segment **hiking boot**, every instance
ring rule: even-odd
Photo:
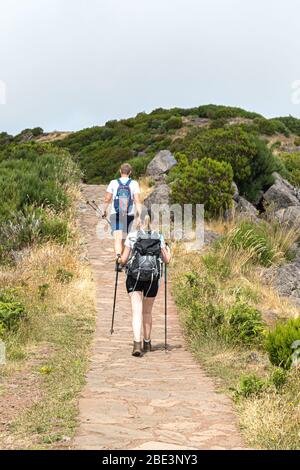
[[[134,356],[138,357],[142,355],[141,344],[141,342],[136,342],[134,341],[133,349],[132,354]]]
[[[152,348],[151,347],[151,340],[147,341],[144,340],[143,343],[143,350],[145,353],[150,352],[151,352]]]

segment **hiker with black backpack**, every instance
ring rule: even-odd
[[[148,212],[144,219],[143,224],[137,231],[132,232],[127,236],[123,253],[117,261],[122,265],[127,265],[127,271],[126,288],[131,300],[132,312],[132,321],[134,342],[132,356],[142,356],[142,346],[141,337],[143,328],[143,352],[151,352],[151,346],[152,312],[153,305],[159,289],[159,282],[162,276],[163,268],[163,263],[169,263],[170,259],[170,252],[164,240],[163,235],[156,232],[151,229],[151,213]]]
[[[120,178],[111,181],[107,187],[106,194],[103,206],[103,218],[107,218],[107,213],[109,205],[111,204],[110,219],[112,233],[114,237],[114,245],[117,258],[122,254],[124,247],[124,241],[132,226],[135,216],[137,225],[138,227],[140,224],[141,204],[140,199],[140,190],[138,182],[130,178],[132,171],[131,164],[125,163],[120,166]],[[121,270],[120,264],[116,263],[116,269]]]

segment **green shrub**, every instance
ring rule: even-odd
[[[296,319],[291,319],[285,322],[277,322],[274,330],[269,332],[266,338],[265,347],[268,353],[271,363],[276,366],[279,366],[285,369],[289,369],[291,367],[295,350],[293,346],[295,342],[300,340],[300,316]]]
[[[280,149],[282,145],[282,142],[279,140],[278,140],[274,142],[271,147],[271,150]]]
[[[7,331],[14,331],[18,328],[19,323],[22,319],[26,318],[26,311],[24,305],[20,301],[16,299],[13,293],[9,291],[0,291],[0,331],[2,331],[2,336]]]
[[[221,307],[210,302],[206,303],[194,299],[191,303],[189,307],[189,313],[186,319],[186,326],[187,330],[190,334],[194,336],[198,336],[205,335],[213,333],[219,333],[224,322],[224,311]]]
[[[211,128],[209,129],[214,129],[225,128],[227,121],[225,118],[220,118],[212,120],[209,127]]]
[[[150,162],[152,158],[151,156],[138,156],[128,160],[128,162],[132,167],[133,171],[132,172],[132,177],[136,179],[144,175],[146,172],[147,167]],[[114,176],[115,178],[119,178],[120,176],[119,169],[115,174]]]
[[[300,146],[300,137],[297,137],[296,139],[295,137],[294,144],[296,147]]]
[[[230,164],[213,160],[209,158],[204,158],[200,161],[194,159],[190,164],[185,154],[177,154],[176,156],[178,163],[175,168],[170,177],[174,179],[172,186],[171,197],[173,202],[181,204],[204,204],[207,216],[212,216],[218,214],[231,206],[233,193],[232,184],[233,173]]]
[[[198,106],[198,116],[203,118],[216,119],[221,119],[225,118],[226,119],[230,118],[241,117],[251,119],[253,119],[257,117],[261,117],[259,114],[251,112],[246,111],[243,109],[235,107],[226,106],[209,104],[209,105]]]
[[[255,343],[259,343],[262,341],[264,329],[264,324],[261,313],[255,308],[243,302],[237,302],[227,313],[228,324],[225,333],[229,337],[232,342],[248,345]]]
[[[58,212],[65,210],[69,206],[70,201],[66,191],[69,186],[79,179],[78,169],[66,151],[47,144],[38,144],[30,143],[32,144],[10,145],[0,152],[0,193],[3,195],[0,207],[0,221],[10,219],[11,213],[20,211],[27,205],[47,206]]]
[[[61,244],[67,244],[71,236],[67,220],[58,216],[51,215],[51,216],[47,215],[43,217],[40,233],[41,240],[54,240]]]
[[[277,122],[278,120],[280,121],[293,133],[299,136],[300,136],[300,119],[298,119],[290,115],[290,116],[276,118]]]
[[[295,186],[300,187],[300,152],[290,154],[288,153],[283,153],[280,155],[280,159],[283,164],[286,171],[283,175],[291,184]]]
[[[253,123],[257,130],[260,134],[264,134],[270,136],[278,133],[282,133],[283,134],[287,137],[289,136],[290,132],[289,130],[284,123],[277,119],[276,119],[255,118],[257,119],[254,119]]]
[[[286,370],[285,370],[281,368],[276,368],[272,373],[270,380],[277,390],[279,390],[286,384],[288,376]]]
[[[180,129],[182,126],[182,118],[178,116],[172,116],[172,117],[168,119],[165,123],[165,126],[167,130],[174,129]]]
[[[240,397],[247,398],[254,395],[255,396],[259,396],[266,388],[266,384],[264,380],[258,377],[254,374],[245,374],[240,377],[240,379],[238,387],[236,391],[236,398]]]
[[[195,159],[200,160],[207,157],[220,161],[224,161],[230,164],[233,170],[234,179],[238,186],[241,193],[245,195],[250,200],[255,200],[259,191],[268,187],[272,184],[274,180],[272,174],[277,168],[276,163],[271,151],[264,142],[257,137],[246,132],[239,127],[234,126],[228,129],[210,129],[200,131],[197,136],[193,138],[187,149],[186,153],[191,160]]]

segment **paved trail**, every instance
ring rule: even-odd
[[[89,371],[87,375],[87,382],[80,399],[80,424],[74,442],[74,447],[80,449],[143,449],[147,450],[168,449],[224,449],[243,448],[243,443],[239,433],[230,400],[222,394],[216,392],[214,385],[195,361],[186,348],[178,321],[178,315],[173,301],[169,297],[169,343],[172,351],[166,353],[163,349],[164,333],[164,290],[162,285],[154,309],[154,323],[152,339],[155,350],[141,358],[131,357],[132,341],[130,304],[124,286],[125,275],[121,272],[119,285],[114,336],[109,334],[111,318],[113,290],[115,277],[112,244],[110,240],[97,240],[96,231],[97,218],[92,210],[88,208],[81,213],[81,225],[88,247],[89,258],[93,269],[96,286],[97,327],[91,354]],[[90,185],[84,187],[84,198],[99,201],[104,192],[104,187]]]

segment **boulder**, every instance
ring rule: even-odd
[[[153,178],[158,177],[167,173],[177,164],[177,161],[169,150],[161,150],[163,151],[158,152],[151,162],[149,163],[146,171],[146,175],[148,176],[155,177]]]
[[[300,230],[300,205],[295,205],[297,206],[290,206],[286,208],[280,209],[279,210],[275,212],[275,216],[278,221],[282,224],[286,224],[289,227],[294,227]]]
[[[233,181],[232,183],[232,187],[234,191],[233,198],[234,201],[238,202],[239,196],[239,192],[237,184]]]
[[[241,215],[246,218],[254,219],[254,220],[258,219],[258,212],[254,205],[253,205],[243,197],[239,196],[237,204],[235,209],[236,213]]]
[[[144,200],[144,204],[147,208],[151,208],[152,203],[153,204],[169,204],[170,202],[170,194],[171,190],[169,186],[167,184],[163,183],[155,186],[154,189],[150,195]]]
[[[197,240],[185,241],[184,245],[187,252],[196,251],[200,251],[206,247],[212,244],[216,241],[221,237],[221,235],[211,230],[207,229],[205,229],[204,234],[204,241],[203,239],[204,244],[203,245],[199,247],[199,241]]]
[[[263,198],[263,204],[266,209],[269,206],[273,206],[275,210],[277,210],[291,206],[295,206],[300,205],[296,190],[294,188],[290,183],[281,177],[278,173],[274,173],[275,183],[264,193]]]
[[[299,304],[300,302],[300,254],[298,254],[294,261],[278,267],[274,269],[275,268],[269,268],[264,275],[264,279],[273,283],[277,289],[280,295],[288,297],[296,303]]]

